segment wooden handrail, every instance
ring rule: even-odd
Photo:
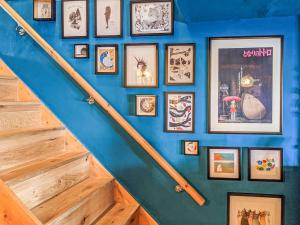
[[[47,43],[26,21],[4,0],[0,0],[0,5],[19,25],[23,27],[30,36],[52,57],[84,90],[113,118],[147,153],[178,183],[181,187],[184,190],[201,206],[205,203],[205,199],[198,193],[196,189],[189,184],[186,179],[181,176],[150,144],[117,112],[87,81],[77,72],[73,68],[68,62]]]

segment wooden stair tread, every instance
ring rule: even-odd
[[[36,105],[41,106],[41,103],[37,102],[23,102],[17,101],[19,102],[13,101],[0,101],[0,106],[23,106],[32,105]]]
[[[2,138],[15,136],[20,135],[29,135],[27,134],[42,132],[54,130],[65,130],[65,128],[64,127],[60,127],[54,126],[56,127],[42,127],[24,128],[20,128],[12,129],[5,131],[0,131],[0,139]]]
[[[17,81],[18,79],[17,78],[12,76],[0,75],[0,79],[13,80]]]

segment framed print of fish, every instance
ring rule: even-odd
[[[95,48],[95,74],[110,74],[108,75],[118,74],[118,45],[114,44],[110,44],[112,45],[96,45]]]
[[[282,134],[282,56],[283,36],[266,36],[264,37],[235,37],[213,38],[209,38],[209,119],[208,117],[209,125],[208,129],[209,133],[272,134]]]
[[[165,132],[194,132],[195,115],[194,110],[194,104],[195,92],[166,92],[165,95]]]
[[[86,0],[63,0],[61,1],[62,15],[62,38],[87,38],[88,36],[88,1]]]
[[[174,31],[174,17],[173,13],[174,5],[173,0],[134,0],[130,2],[130,32],[131,36],[140,36],[163,35],[172,35]]]
[[[136,95],[136,116],[152,116],[152,117],[157,115],[157,96],[155,95]]]
[[[54,0],[34,0],[33,3],[33,19],[39,21],[54,21],[55,19],[55,9],[56,1]]]
[[[122,18],[123,15],[122,10],[123,5],[122,0],[95,0],[95,37],[99,37],[103,38],[108,37],[122,37],[123,33]]]

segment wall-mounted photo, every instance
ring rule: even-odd
[[[124,61],[125,65],[124,72],[125,70],[124,85],[125,87],[136,88],[154,88],[158,87],[158,44],[125,44],[124,48]]]
[[[249,134],[253,133],[268,134],[282,134],[282,128],[282,37],[272,36],[268,37],[244,37],[210,38],[210,49],[209,102],[209,133],[240,133]]]
[[[136,116],[156,116],[157,114],[157,96],[153,95],[136,95]]]
[[[255,194],[237,193],[228,193],[228,204],[227,215],[228,219],[227,225],[284,225],[284,196],[280,195]]]
[[[123,20],[122,15],[122,0],[95,0],[95,36],[98,37],[122,37],[123,30],[122,21]]]
[[[199,141],[191,140],[186,140],[182,141],[184,155],[188,155],[195,156],[199,155]]]
[[[34,20],[43,21],[54,21],[55,19],[55,0],[34,0],[33,3],[33,18]]]
[[[208,167],[208,179],[232,180],[240,180],[241,178],[240,154],[240,149],[238,148],[224,147],[208,147],[207,157]]]
[[[88,1],[86,0],[62,0],[61,4],[62,6],[62,38],[87,38],[88,36]]]
[[[95,48],[95,73],[98,74],[118,74],[118,45],[96,45]]]
[[[194,132],[195,117],[194,108],[194,102],[195,94],[192,92],[166,92],[165,95],[165,132]]]
[[[130,32],[132,36],[150,35],[168,35],[173,34],[174,25],[173,4],[173,0],[136,0],[130,2],[130,21],[131,25],[130,28]]]
[[[89,45],[87,44],[74,44],[74,58],[80,59],[84,59],[89,58]]]

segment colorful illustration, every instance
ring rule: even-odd
[[[271,216],[269,211],[254,210],[248,209],[250,210],[243,209],[242,210],[238,210],[237,217],[238,225],[271,225],[271,221],[270,218]]]
[[[273,170],[276,166],[275,163],[275,159],[273,158],[267,158],[265,159],[256,161],[257,165],[256,163],[256,170],[261,171],[269,171]]]
[[[97,47],[97,58],[96,56],[97,64],[97,72],[100,73],[112,73],[116,72],[116,49],[113,47],[106,47],[102,46],[104,47]]]
[[[185,141],[184,144],[184,153],[187,155],[198,155],[199,151],[198,141]]]
[[[234,173],[234,153],[214,153],[213,158],[214,156],[214,172],[217,173]]]
[[[138,116],[155,116],[156,112],[156,96],[139,95],[135,97],[138,99],[136,99],[137,103],[136,107],[137,107],[136,111]]]

